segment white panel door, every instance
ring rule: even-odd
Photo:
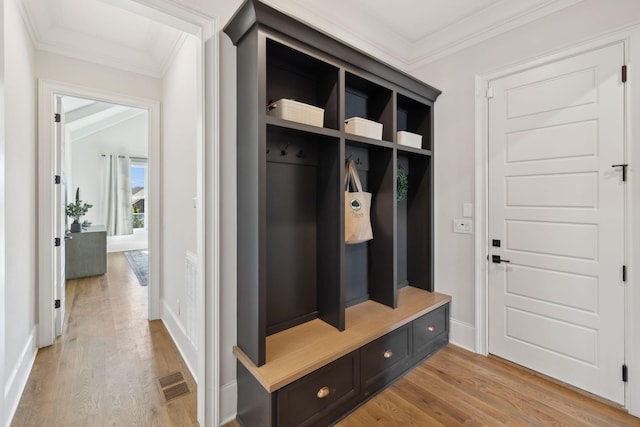
[[[56,175],[60,175],[60,184],[55,186],[55,217],[54,221],[55,227],[55,236],[60,238],[61,244],[55,251],[55,267],[54,288],[55,299],[60,301],[60,307],[55,310],[55,333],[56,337],[62,335],[65,312],[65,300],[66,278],[65,268],[66,214],[65,208],[66,202],[65,198],[66,192],[64,162],[64,115],[61,105],[61,97],[55,96],[55,113],[60,116],[60,121],[55,124],[54,150]]]
[[[623,44],[617,44],[514,74],[490,82],[494,95],[489,104],[489,352],[619,403],[624,404],[624,385],[620,376],[624,358],[624,286],[622,280],[624,257],[624,186],[621,169],[611,165],[624,163],[624,89],[620,71],[624,60]],[[507,262],[494,263],[493,254]]]

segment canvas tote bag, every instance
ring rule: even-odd
[[[349,160],[345,167],[345,243],[350,244],[361,243],[373,239],[373,234],[370,219],[371,193],[364,192],[362,186],[357,170],[353,161]],[[350,184],[352,184],[356,192],[350,192]]]

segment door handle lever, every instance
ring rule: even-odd
[[[492,262],[495,263],[499,264],[500,263],[510,263],[510,260],[503,259],[502,260],[500,255],[492,255]]]
[[[617,164],[611,166],[615,168],[620,167],[622,168],[622,181],[625,182],[626,182],[627,174],[627,170],[628,164]]]

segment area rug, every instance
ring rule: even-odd
[[[134,272],[141,286],[148,286],[148,250],[136,250],[134,251],[129,251],[125,252],[125,255],[133,272]]]

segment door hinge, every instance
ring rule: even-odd
[[[61,301],[60,299],[56,299],[54,302],[54,307],[55,309],[59,309],[61,306]]]
[[[54,238],[54,246],[57,247],[61,246],[61,239],[59,237],[55,237],[57,238]]]
[[[494,89],[491,87],[487,87],[485,95],[486,98],[490,99],[494,97]]]
[[[60,123],[61,121],[61,115],[59,113],[55,113],[54,116],[54,122],[56,123]]]
[[[622,367],[622,380],[623,382],[627,382],[628,380],[628,369],[626,364],[623,364]]]
[[[622,281],[625,282],[627,281],[627,270],[626,265],[623,265],[622,268]]]
[[[61,182],[61,176],[59,175],[55,175],[54,178],[54,183],[56,184],[60,184]]]
[[[627,82],[627,65],[623,65],[622,68],[622,82],[625,83]]]

